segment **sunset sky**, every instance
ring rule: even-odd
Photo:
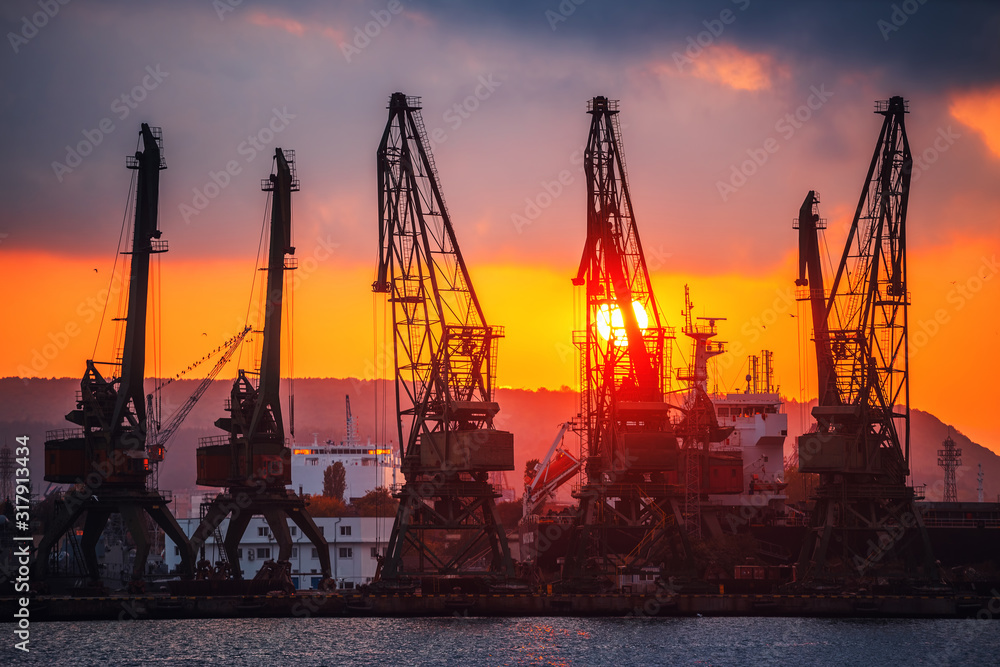
[[[800,358],[812,356],[793,295],[798,240],[791,224],[808,189],[819,191],[831,256],[838,260],[883,118],[873,114],[873,101],[900,94],[910,101],[907,131],[916,162],[908,221],[912,405],[931,412],[1000,453],[1000,429],[995,410],[1000,352],[1000,5],[986,2],[765,2],[758,0],[617,3],[604,0],[521,2],[255,2],[251,0],[144,2],[77,0],[46,17],[37,0],[12,0],[0,8],[6,42],[0,64],[4,93],[0,122],[4,158],[0,167],[0,277],[6,292],[0,376],[78,377],[92,355],[130,182],[123,158],[135,150],[141,121],[163,127],[167,171],[161,173],[160,228],[171,249],[161,260],[162,374],[173,375],[233,334],[244,323],[266,198],[258,184],[268,175],[275,146],[296,150],[301,191],[293,197],[293,235],[300,266],[295,291],[295,376],[382,376],[384,355],[374,347],[373,309],[384,305],[370,293],[377,253],[376,149],[386,120],[386,101],[394,90],[423,97],[423,115],[456,231],[489,322],[507,327],[498,370],[501,385],[526,388],[578,386],[571,332],[580,322],[571,281],[582,251],[586,226],[582,150],[590,124],[585,102],[596,94],[619,100],[633,204],[658,300],[669,324],[679,327],[685,284],[690,284],[697,314],[724,317],[719,334],[735,351],[720,358],[714,380],[723,391],[741,385],[746,354],[772,348],[782,392],[797,399],[816,395],[812,383],[801,383]],[[682,364],[690,350],[683,340],[673,356]]]

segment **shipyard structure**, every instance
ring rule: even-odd
[[[217,363],[176,415],[161,419],[157,394],[143,395],[149,260],[167,249],[156,224],[163,135],[144,123],[133,157],[135,214],[124,252],[131,262],[115,360],[88,361],[68,430],[51,433],[45,442],[45,479],[71,487],[33,549],[35,594],[52,619],[112,615],[116,599],[103,577],[96,547],[110,529],[132,550],[127,588],[147,617],[290,614],[307,598],[309,615],[478,613],[483,614],[741,614],[975,616],[988,609],[1000,531],[1000,504],[958,502],[954,475],[962,453],[949,436],[938,455],[945,479],[945,503],[926,503],[911,481],[907,310],[912,300],[905,256],[912,159],[905,126],[908,103],[899,96],[875,104],[881,124],[843,250],[826,263],[818,193],[808,191],[795,218],[799,261],[794,283],[808,319],[818,398],[809,429],[792,443],[773,367],[784,355],[766,349],[746,359],[745,386],[719,393],[712,359],[727,353],[725,317],[698,317],[688,285],[678,328],[669,325],[658,305],[639,232],[647,223],[632,206],[618,101],[597,95],[587,102],[585,218],[580,220],[581,259],[575,276],[582,330],[566,333],[578,351],[579,412],[566,416],[545,456],[528,464],[519,503],[504,502],[496,480],[514,470],[515,435],[498,427],[497,370],[503,328],[490,320],[458,243],[463,225],[449,212],[417,98],[394,92],[376,153],[378,259],[372,289],[386,305],[385,343],[394,353],[392,436],[362,443],[347,400],[347,436],[340,442],[294,444],[294,397],[281,404],[282,350],[290,344],[291,318],[285,303],[285,274],[295,269],[291,200],[299,185],[293,152],[276,148],[271,173],[261,184],[267,196],[258,316],[217,349]],[[223,434],[202,440],[192,465],[207,494],[196,516],[176,519],[155,474],[172,434],[208,385],[240,346],[251,346],[216,425]],[[336,463],[343,469],[344,502],[349,503],[374,490],[392,501],[383,513],[312,517],[308,497],[328,492],[325,472]],[[802,496],[790,498],[790,475],[809,481]],[[93,485],[81,481],[94,467],[105,472]],[[161,552],[154,568],[146,563],[150,550]],[[71,572],[67,553],[82,563]]]

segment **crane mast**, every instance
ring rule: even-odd
[[[444,576],[496,581],[513,577],[513,566],[505,533],[497,518],[495,503],[498,493],[487,481],[491,471],[513,470],[513,435],[495,428],[493,420],[500,408],[494,397],[498,344],[503,328],[487,324],[458,244],[424,128],[418,98],[395,93],[390,97],[388,118],[377,153],[379,204],[379,259],[373,291],[386,294],[391,304],[398,436],[405,484],[395,496],[401,500],[386,555],[377,578],[386,586],[400,586],[424,580],[426,586],[441,586]]]
[[[933,577],[934,564],[929,539],[906,478],[909,474],[909,381],[907,333],[906,219],[912,161],[904,120],[908,105],[901,96],[876,103],[875,112],[884,119],[840,261],[826,294],[817,235],[824,226],[817,210],[818,196],[811,190],[800,208],[798,223],[800,256],[797,286],[809,289],[802,296],[809,301],[813,319],[819,398],[813,412],[816,428],[798,439],[799,471],[821,475],[812,524],[800,555],[799,567],[802,578],[821,578],[825,576],[884,577],[919,569],[925,578]]]
[[[346,434],[345,441],[353,445],[360,444],[360,438],[357,420],[352,414],[350,398],[349,394],[345,395],[346,409]]]
[[[88,359],[76,407],[65,418],[81,428],[50,432],[46,437],[45,479],[51,482],[77,484],[97,471],[100,485],[66,503],[66,509],[53,522],[37,548],[36,568],[41,578],[47,574],[49,554],[58,539],[70,529],[81,515],[87,514],[81,545],[88,575],[95,582],[100,578],[95,547],[112,513],[120,513],[136,545],[132,585],[141,588],[150,546],[143,513],[149,515],[180,547],[184,574],[193,574],[193,559],[187,540],[158,490],[144,488],[150,471],[147,454],[147,416],[144,389],[150,256],[168,250],[158,226],[159,172],[167,167],[162,154],[162,130],[143,123],[140,130],[142,150],[126,158],[126,168],[136,171],[135,211],[130,250],[124,252],[130,259],[126,322],[120,360],[110,366],[118,371],[116,377],[105,378],[97,368],[100,362]]]
[[[286,444],[284,424],[280,402],[282,309],[284,297],[284,271],[297,268],[291,244],[291,194],[299,190],[299,182],[295,172],[295,152],[276,148],[272,174],[261,183],[262,190],[272,193],[264,300],[262,312],[263,330],[259,374],[240,369],[228,402],[229,416],[218,419],[214,425],[227,432],[226,436],[202,438],[197,453],[197,484],[207,486],[223,487],[226,491],[217,495],[204,511],[204,516],[192,539],[193,548],[200,549],[227,516],[232,515],[224,540],[224,559],[229,563],[233,580],[242,580],[238,547],[252,516],[263,515],[278,545],[278,573],[289,573],[292,543],[287,519],[291,519],[317,549],[323,578],[330,580],[331,566],[328,544],[310,515],[306,512],[303,499],[286,488],[291,481],[291,453]]]

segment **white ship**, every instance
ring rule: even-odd
[[[742,451],[744,475],[743,491],[738,497],[730,496],[709,497],[712,504],[737,504],[758,508],[756,514],[763,520],[763,514],[771,514],[771,518],[781,517],[785,514],[784,445],[787,436],[788,422],[777,387],[773,385],[772,352],[765,350],[760,357],[750,356],[746,391],[737,393],[716,394],[712,396],[719,425],[735,427],[733,433],[721,444],[721,448]]]
[[[310,445],[292,444],[291,470],[292,488],[297,492],[320,496],[323,492],[324,471],[338,461],[344,466],[346,486],[344,500],[349,501],[353,498],[359,498],[378,487],[392,488],[396,484],[400,463],[399,453],[390,445],[377,445],[368,440],[364,443],[360,439],[356,422],[352,416],[349,395],[347,401],[347,436],[341,441],[327,440],[320,445],[317,434],[313,434],[313,441]]]

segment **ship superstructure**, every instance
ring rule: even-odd
[[[721,448],[741,451],[743,464],[742,492],[737,496],[709,496],[709,502],[715,504],[737,504],[754,506],[760,512],[766,509],[766,516],[759,517],[763,521],[781,521],[785,512],[785,499],[784,445],[788,431],[788,420],[778,388],[773,383],[773,352],[764,349],[760,356],[754,355],[748,358],[747,384],[744,391],[713,395],[712,399],[720,426],[732,427],[733,431],[721,444]]]
[[[327,439],[321,444],[316,433],[311,444],[293,444],[291,456],[291,480],[292,488],[309,495],[319,495],[323,493],[325,471],[331,466],[338,462],[344,467],[345,475],[344,501],[360,497],[378,488],[392,489],[396,484],[401,461],[398,454],[391,444],[375,444],[369,439],[363,442],[359,434],[357,417],[353,415],[349,394],[345,397],[346,409],[346,436],[341,440]]]

